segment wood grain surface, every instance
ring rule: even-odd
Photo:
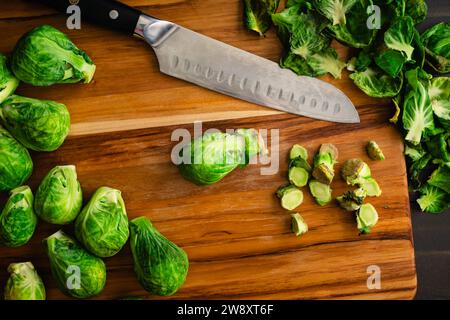
[[[26,96],[56,100],[68,104],[72,118],[72,130],[69,138],[60,150],[49,154],[34,153],[35,171],[29,182],[34,191],[44,175],[55,165],[75,164],[87,201],[96,188],[105,185],[122,189],[129,217],[148,216],[163,234],[185,249],[190,257],[191,265],[186,285],[172,298],[216,299],[223,298],[299,299],[356,298],[384,299],[393,298],[412,298],[416,290],[416,277],[406,177],[401,135],[387,122],[393,110],[386,101],[369,98],[360,92],[346,76],[339,81],[324,77],[344,91],[358,107],[362,121],[359,125],[342,125],[293,116],[217,94],[159,73],[156,59],[144,42],[83,23],[82,30],[66,31],[64,17],[32,1],[11,0],[0,4],[0,52],[10,52],[18,38],[26,31],[40,24],[48,23],[68,33],[75,43],[88,52],[98,66],[94,83],[87,85],[72,85],[36,88],[23,84],[17,92]],[[370,200],[380,213],[380,222],[370,235],[359,237],[353,217],[333,204],[323,207],[316,205],[307,191],[305,202],[298,210],[309,224],[310,232],[298,239],[289,231],[290,215],[280,207],[273,192],[286,181],[286,158],[289,148],[295,143],[304,144],[313,154],[321,143],[335,143],[340,151],[340,166],[346,159],[360,157],[369,161],[364,150],[365,143],[375,137],[390,161],[369,163],[384,192],[382,197]],[[197,187],[183,180],[170,160],[170,153],[176,142],[171,142],[171,133],[178,128],[192,129],[192,121],[208,121],[203,127],[221,129],[247,127],[262,129],[280,129],[280,170],[276,175],[262,176],[259,164],[234,172],[220,183],[209,187]],[[134,5],[155,16],[173,21],[189,28],[272,60],[278,60],[281,48],[272,29],[264,39],[249,33],[242,26],[240,1],[216,1],[134,0],[125,2]],[[56,287],[41,243],[42,239],[58,230],[57,226],[40,223],[36,234],[28,245],[18,249],[0,248],[0,286],[7,280],[8,263],[31,260],[45,280],[50,300],[66,298]],[[114,299],[131,295],[152,298],[138,284],[132,270],[132,261],[128,247],[107,262],[108,272],[107,286],[98,299]],[[378,290],[368,290],[366,283],[370,264],[381,267],[382,287]],[[333,184],[334,196],[348,189],[339,177]],[[335,44],[343,59],[349,54],[345,48]]]

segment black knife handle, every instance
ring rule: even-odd
[[[38,0],[45,3],[64,13],[67,13],[67,8],[73,4],[75,4],[80,7],[81,15],[81,21],[88,21],[97,24],[132,35],[138,22],[140,16],[142,12],[115,0],[77,0],[68,1],[70,0]]]

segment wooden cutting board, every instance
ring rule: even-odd
[[[359,125],[335,124],[289,115],[221,95],[159,73],[156,58],[144,42],[83,23],[81,30],[69,31],[65,28],[65,17],[32,1],[12,0],[0,3],[0,52],[9,53],[21,35],[33,27],[47,23],[67,32],[77,45],[87,51],[98,66],[94,83],[87,85],[69,85],[38,89],[24,84],[17,90],[20,95],[56,100],[68,104],[72,117],[72,128],[70,136],[62,148],[54,153],[33,153],[35,171],[29,183],[34,190],[45,174],[55,165],[76,164],[86,201],[99,186],[106,185],[122,190],[130,219],[142,215],[149,217],[163,234],[186,250],[190,259],[190,270],[186,283],[173,298],[216,299],[342,299],[368,299],[412,298],[416,291],[416,275],[406,175],[401,134],[387,121],[393,112],[387,101],[371,99],[360,92],[345,75],[342,80],[325,79],[344,91],[358,107],[362,121]],[[370,200],[379,211],[380,221],[371,235],[359,236],[353,216],[333,204],[323,207],[316,205],[306,189],[304,203],[298,210],[309,224],[310,232],[299,239],[290,232],[290,214],[281,208],[273,192],[286,181],[287,154],[293,143],[303,144],[313,154],[321,143],[335,143],[340,150],[340,165],[347,159],[357,157],[367,160],[383,191],[382,197]],[[171,133],[178,128],[188,128],[192,133],[193,121],[205,121],[204,128],[237,128],[280,129],[280,170],[276,175],[262,176],[258,165],[235,171],[218,184],[207,187],[199,187],[183,180],[170,160],[170,152],[177,142],[171,142]],[[241,22],[242,6],[240,1],[210,0],[130,0],[124,1],[162,19],[168,19],[199,32],[269,59],[278,60],[282,49],[272,29],[264,39],[246,31]],[[8,276],[6,269],[11,262],[32,261],[44,279],[49,299],[67,298],[56,288],[41,241],[60,228],[40,222],[36,233],[28,245],[20,248],[0,248],[0,286],[4,286]],[[139,296],[156,299],[142,290],[134,276],[129,245],[116,256],[106,260],[108,275],[106,287],[98,299],[114,299],[129,296]],[[369,139],[376,139],[389,159],[382,162],[369,161],[363,148]],[[367,289],[368,266],[379,266],[381,273],[381,289]],[[348,189],[338,177],[332,185],[335,197]],[[346,59],[349,53],[343,46],[336,45],[341,56]],[[2,194],[0,204],[7,198]],[[63,228],[72,233],[71,226]]]

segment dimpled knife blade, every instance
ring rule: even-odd
[[[141,22],[142,34],[155,51],[161,71],[166,74],[233,97],[286,112],[322,120],[344,123],[359,123],[360,119],[358,113],[350,99],[341,91],[329,83],[311,77],[299,76],[289,70],[280,68],[278,64],[169,22],[156,19],[151,23]]]

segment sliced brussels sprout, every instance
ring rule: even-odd
[[[129,236],[128,221],[125,205],[119,190],[114,189],[107,187],[100,187],[94,194],[89,202],[78,216],[75,223],[75,233],[78,240],[92,253],[100,257],[112,257],[120,251],[127,241]]]
[[[187,276],[189,265],[188,257],[185,251],[163,236],[153,225],[150,220],[144,217],[139,217],[130,222],[131,237],[130,238],[130,244],[134,262],[134,267],[138,280],[145,290],[157,295],[166,296],[174,294],[184,283]]]
[[[304,196],[302,191],[296,187],[292,185],[288,185],[290,186],[280,187],[277,191],[277,195],[281,202],[281,206],[285,209],[291,211],[293,210],[302,204]]]
[[[33,195],[31,189],[27,186],[23,186],[15,189],[10,192],[10,196],[0,216],[0,244],[10,247],[18,247],[28,243],[35,231],[37,224],[37,217],[34,212],[33,207]]]
[[[385,160],[385,157],[381,149],[378,144],[374,141],[371,141],[367,144],[366,149],[366,150],[369,156],[372,160],[376,160],[381,161]]]
[[[35,212],[40,218],[49,223],[61,225],[68,224],[75,220],[80,211],[82,204],[82,192],[80,184],[78,180],[75,166],[71,165],[65,166],[58,166],[52,169],[42,181],[38,188],[35,199]]]
[[[330,185],[322,183],[316,180],[311,180],[309,183],[310,192],[320,206],[324,206],[328,204],[332,201],[332,190],[330,186]]]
[[[24,147],[7,131],[0,125],[0,191],[8,191],[22,185],[30,176],[33,170],[33,163],[28,150]]]
[[[190,157],[190,163],[184,163],[178,166],[181,174],[184,178],[199,185],[210,185],[218,182],[238,167],[245,167],[253,157],[261,153],[267,152],[264,143],[255,129],[240,129],[233,134],[217,132],[211,133],[207,133],[202,136],[194,140],[183,148],[180,155],[184,160],[186,152]]]
[[[371,172],[370,168],[366,163],[359,159],[350,159],[345,162],[342,169],[341,173],[342,177],[348,184],[353,186],[360,183],[359,182],[363,179],[371,177]]]
[[[294,186],[299,187],[303,187],[307,185],[309,178],[309,173],[306,169],[298,167],[291,167],[289,170],[289,180]]]
[[[73,239],[60,230],[58,232],[45,239],[44,243],[50,263],[52,274],[62,292],[73,297],[82,299],[91,297],[97,295],[103,290],[106,280],[106,268],[104,263],[101,259],[90,254],[84,249]]]
[[[356,216],[357,223],[357,227],[361,234],[368,234],[372,231],[371,230],[378,222],[379,217],[377,212],[375,208],[372,204],[362,204]]]
[[[323,144],[320,148],[319,153],[315,155],[314,162],[314,169],[312,175],[316,180],[322,183],[330,185],[334,177],[334,164],[336,163],[338,156],[338,150],[334,145],[330,144]]]
[[[366,197],[367,193],[363,188],[358,188],[357,190],[351,191],[346,192],[345,194],[336,198],[337,202],[339,203],[340,207],[348,211],[357,211],[361,206],[363,204]]]
[[[15,77],[9,69],[7,65],[7,57],[0,53],[0,104],[8,97],[14,93],[14,92],[17,88],[19,84],[19,80]]]
[[[46,300],[46,293],[44,284],[31,262],[25,262],[23,263],[14,263],[9,265],[8,270],[10,276],[7,282],[4,292],[4,296],[5,300]]]
[[[70,115],[65,105],[51,101],[32,99],[13,95],[4,101],[0,108],[0,119],[5,128],[19,141],[26,147],[32,150],[39,151],[53,151],[59,148],[63,143],[69,133],[70,125]]]
[[[21,38],[14,49],[11,59],[11,67],[16,77],[26,83],[36,86],[48,86],[59,83],[75,83],[79,82],[88,83],[92,81],[96,67],[86,53],[75,46],[66,35],[53,27],[48,25],[42,25],[30,31]]]
[[[307,149],[297,144],[295,145],[294,145],[290,151],[290,160],[293,160],[299,157],[305,160],[306,162],[308,159],[308,153]]]
[[[297,237],[302,235],[308,232],[308,226],[304,219],[303,218],[299,213],[296,213],[291,215],[292,219],[291,224],[292,231]]]
[[[370,177],[371,178],[366,178],[362,179],[358,182],[359,186],[366,191],[368,197],[377,197],[381,196],[382,192],[382,191],[377,182],[375,179]]]

